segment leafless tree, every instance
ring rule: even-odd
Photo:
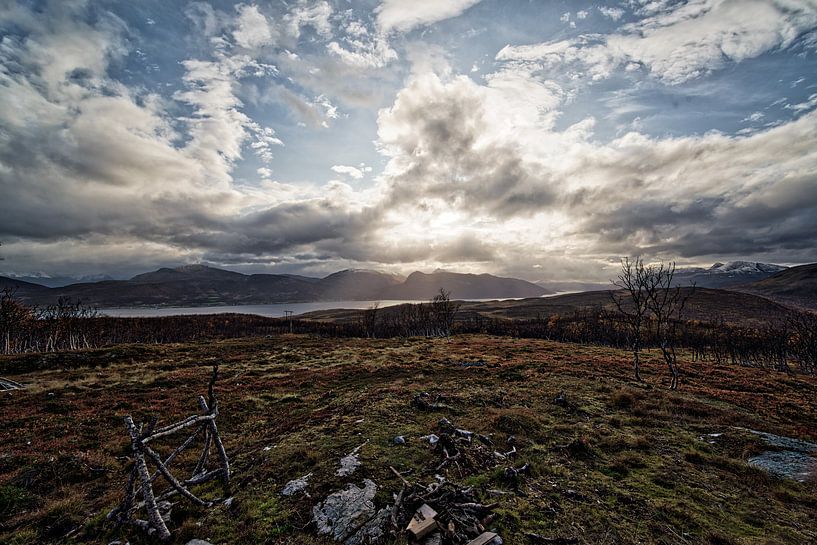
[[[647,307],[654,322],[655,333],[662,355],[671,375],[670,389],[674,390],[678,388],[679,370],[677,360],[677,349],[678,339],[677,328],[683,317],[683,313],[689,298],[694,290],[694,286],[690,289],[685,290],[680,286],[673,286],[673,280],[676,269],[675,261],[667,264],[662,263],[645,267],[645,276],[647,288]]]
[[[361,319],[364,333],[368,338],[376,338],[377,317],[379,309],[379,302],[376,302],[363,311]]]
[[[434,334],[439,336],[450,337],[453,328],[454,318],[460,307],[459,303],[450,300],[450,292],[440,287],[439,293],[435,295],[431,302],[431,319],[435,330]]]
[[[0,335],[2,335],[3,351],[4,354],[9,354],[21,351],[17,337],[24,330],[26,325],[33,318],[31,309],[30,309],[18,301],[15,296],[15,289],[7,287],[0,291]]]
[[[634,376],[637,381],[642,381],[640,373],[640,354],[643,346],[645,322],[648,314],[649,287],[648,270],[640,256],[633,259],[625,258],[621,260],[621,272],[613,283],[620,291],[610,291],[611,299],[626,325],[629,343],[633,356],[633,362]]]
[[[791,353],[798,362],[801,372],[809,374],[817,374],[817,315],[806,312],[800,312],[791,314],[788,320],[788,325],[792,332],[789,341]]]

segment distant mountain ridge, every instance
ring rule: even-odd
[[[769,299],[789,305],[817,310],[817,263],[787,268],[761,280],[738,286],[736,290],[763,296]]]
[[[61,287],[72,284],[90,282],[95,282],[107,280],[113,280],[112,276],[102,274],[98,275],[70,276],[26,275],[18,275],[10,274],[5,278],[32,283],[51,288],[56,287]]]
[[[455,273],[444,271],[436,271],[430,274],[415,272],[408,276],[404,283],[386,288],[383,294],[385,299],[427,300],[436,295],[441,287],[451,292],[451,297],[457,299],[506,298],[514,298],[537,297],[552,292],[540,286],[520,279],[498,277],[488,274],[471,274]]]
[[[718,262],[707,268],[700,267],[680,268],[676,271],[674,281],[675,285],[688,286],[694,284],[700,287],[711,288],[728,288],[764,279],[786,269],[784,266],[757,262],[741,261],[732,261],[724,263]]]
[[[486,299],[492,298],[535,297],[548,293],[546,289],[524,280],[497,277],[489,274],[476,275],[446,272],[427,274],[417,272],[404,279],[400,276],[371,270],[349,269],[318,278],[282,274],[244,274],[202,265],[188,265],[176,268],[164,268],[137,275],[128,280],[105,280],[98,282],[87,282],[52,288],[0,276],[0,289],[7,286],[16,290],[17,296],[30,303],[42,305],[53,304],[59,297],[66,297],[99,307],[186,306],[258,304],[325,301],[398,299],[403,300],[429,300],[442,288],[450,292],[453,298]]]

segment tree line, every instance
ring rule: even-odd
[[[611,309],[600,306],[576,310],[569,314],[540,315],[526,319],[511,319],[459,313],[459,304],[444,291],[427,303],[409,304],[383,309],[374,306],[360,312],[358,319],[343,323],[230,314],[127,318],[103,316],[92,308],[75,301],[62,300],[51,306],[42,308],[27,307],[15,298],[13,290],[0,291],[0,346],[4,354],[64,351],[132,343],[175,343],[229,338],[275,336],[290,333],[335,337],[391,338],[396,337],[447,337],[458,334],[485,334],[608,346],[629,350],[635,360],[645,349],[657,349],[667,366],[672,385],[677,386],[680,373],[678,353],[682,349],[691,351],[692,359],[757,367],[779,371],[817,374],[817,314],[793,311],[784,324],[753,327],[731,324],[722,319],[707,322],[686,319],[683,314],[683,294],[675,288],[662,288],[666,292],[657,295],[636,322],[637,307],[626,299],[625,292],[611,292],[611,298],[618,298],[622,306]],[[665,287],[668,267],[664,266],[662,283]],[[634,374],[639,369],[634,361]]]

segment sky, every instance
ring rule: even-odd
[[[237,3],[224,1],[0,0],[0,273],[23,275],[130,275],[163,266],[203,263],[239,271],[323,275],[345,268],[367,268],[405,274],[414,270],[485,272],[534,280],[607,280],[623,255],[696,266],[740,258],[789,265],[817,260],[817,0],[627,0],[607,3],[497,0],[297,0]]]

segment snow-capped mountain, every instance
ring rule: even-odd
[[[701,267],[683,268],[676,271],[674,282],[677,285],[689,285],[694,284],[700,287],[715,288],[724,288],[764,279],[787,268],[781,265],[744,261],[731,261],[724,263],[718,262],[707,268]]]
[[[788,268],[780,265],[745,261],[732,261],[725,263],[714,263],[708,270],[714,273],[735,274],[752,274],[775,273]]]

